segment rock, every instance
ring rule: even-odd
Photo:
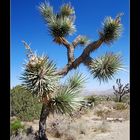
[[[108,118],[105,120],[110,121],[120,121],[121,122],[125,120],[122,118]]]
[[[124,118],[118,118],[118,121],[122,122],[123,120],[124,122]]]
[[[114,121],[114,118],[108,118],[105,120],[110,121]]]

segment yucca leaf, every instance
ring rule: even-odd
[[[43,96],[51,91],[51,92],[54,91],[55,87],[56,86],[58,81],[60,77],[61,76],[54,76],[55,70],[56,72],[56,67],[54,63],[51,61],[50,61],[48,57],[33,56],[36,58],[34,59],[30,58],[25,67],[24,73],[23,73],[21,78],[23,81],[24,88],[25,87],[32,92],[32,94],[39,96]]]
[[[91,65],[89,67],[90,71],[94,78],[97,78],[100,82],[103,81],[109,81],[107,80],[112,79],[115,73],[122,68],[122,64],[120,55],[111,53],[107,53],[101,57],[97,58],[98,59],[93,59]]]
[[[76,29],[75,30],[75,25],[74,25],[72,20],[69,18],[65,18],[67,17],[61,18],[62,17],[58,18],[57,18],[53,21],[52,21],[49,23],[48,24],[50,34],[55,38],[60,37],[67,37],[65,36],[70,35],[74,33]]]
[[[112,43],[119,38],[122,32],[122,24],[120,22],[120,17],[117,16],[116,19],[112,19],[111,17],[106,17],[103,23],[103,27],[102,31],[99,32],[100,36],[106,44],[110,44]],[[119,17],[119,22],[118,20]]]
[[[91,41],[85,36],[81,36],[79,42],[80,45],[84,46],[89,45],[87,44]]]
[[[50,105],[52,113],[53,113],[57,112],[55,113],[67,114],[71,114],[72,112],[73,111],[77,109],[81,104],[81,101],[84,99],[78,95],[78,92],[80,91],[76,90],[75,90],[68,86],[65,87],[61,88],[56,95],[52,100],[50,103]]]
[[[43,4],[42,2],[39,6],[39,9],[44,19],[47,23],[53,18],[55,14],[53,13],[53,9],[52,5],[51,7],[49,3],[45,2]]]
[[[71,5],[70,3],[66,4],[65,4],[61,6],[60,11],[60,16],[64,16],[62,17],[67,16],[67,17],[75,13],[74,9]]]
[[[84,75],[77,72],[74,73],[74,74],[67,79],[67,83],[69,86],[70,87],[74,89],[81,89],[83,86],[86,80],[86,77]]]
[[[63,15],[68,15],[66,14],[71,13],[72,15],[73,8],[68,4],[64,5],[61,7],[61,11],[60,14],[54,14],[53,9],[48,3],[41,3],[39,7],[41,13],[48,26],[48,29],[50,34],[54,39],[54,41],[61,37],[65,37],[72,34],[76,31],[75,24],[74,26],[75,16],[73,15],[69,16],[65,16]],[[63,16],[61,16],[62,14]]]
[[[62,86],[58,89],[60,90],[57,90],[55,95],[53,99],[52,100],[51,102],[50,100],[50,105],[52,113],[57,112],[55,113],[70,114],[73,113],[71,112],[77,109],[81,104],[81,101],[83,101],[83,97],[82,97],[79,95],[81,90],[82,90],[84,82],[85,82],[85,76],[83,76],[83,75],[79,73],[75,73],[73,76],[69,77],[65,85],[66,86]]]

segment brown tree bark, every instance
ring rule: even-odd
[[[122,102],[122,96],[119,96],[119,98],[118,102]]]
[[[49,114],[49,109],[47,104],[43,103],[41,112],[40,116],[39,125],[39,140],[48,140],[46,133],[46,120]]]
[[[70,48],[67,47],[68,62],[69,63],[65,65],[65,67],[59,70],[54,74],[57,75],[66,75],[70,70],[75,69],[82,63],[87,64],[91,62],[90,54],[91,53],[93,52],[100,47],[103,42],[103,40],[101,39],[98,40],[91,43],[85,48],[80,56],[74,60],[74,55],[72,55],[74,52],[74,47]],[[90,59],[88,59],[89,57]],[[69,51],[70,50],[72,51]],[[70,57],[71,56],[73,57]]]

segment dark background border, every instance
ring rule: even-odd
[[[138,0],[131,0],[130,3],[130,93],[131,91],[130,100],[130,136],[131,140],[136,140],[140,139],[140,131],[139,133],[140,127],[140,1]]]
[[[10,137],[10,93],[9,95],[10,91],[10,0],[1,0],[0,3],[0,35],[1,33],[0,40],[0,139],[3,140],[8,140]]]
[[[5,140],[11,139],[10,138],[10,0],[2,0],[0,6],[0,34],[1,32],[0,42],[0,91],[0,139]],[[138,140],[140,136],[139,130],[140,128],[140,1],[138,0],[130,0],[130,20],[130,64],[130,88],[131,92],[130,105],[130,136],[131,140]]]

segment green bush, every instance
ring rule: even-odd
[[[89,103],[93,103],[93,101],[95,106],[99,104],[103,101],[107,101],[106,100],[107,97],[102,95],[90,95],[92,96],[88,96],[85,98]]]
[[[125,103],[130,104],[130,95],[127,95],[122,98],[122,102]]]
[[[24,126],[21,122],[20,120],[13,120],[15,121],[11,121],[10,124],[10,135],[17,135],[20,131],[21,129],[21,131],[24,130]]]
[[[87,96],[86,99],[88,102],[92,103],[96,101],[96,100],[95,96]]]
[[[38,101],[37,97],[33,97],[31,93],[21,86],[18,86],[14,87],[11,91],[10,96],[11,94],[11,116],[15,116],[21,120],[24,121],[31,121],[35,119],[39,119],[41,107],[41,105]]]

